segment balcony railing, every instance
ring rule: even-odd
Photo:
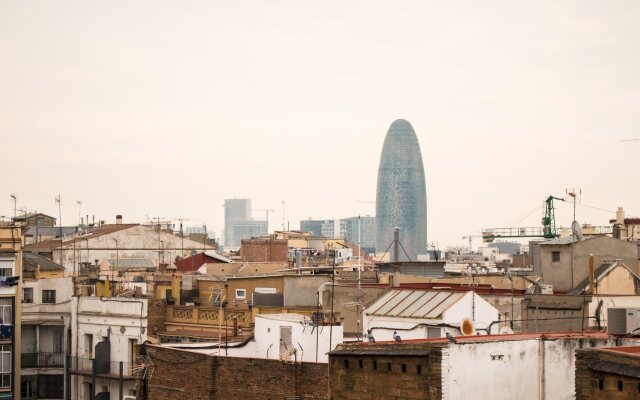
[[[93,359],[81,357],[70,357],[71,370],[73,374],[86,375],[91,375],[93,368]],[[120,362],[116,361],[110,361],[107,365],[97,362],[99,370],[95,371],[97,376],[115,377],[120,377]],[[130,378],[134,377],[134,371],[131,369],[136,366],[129,362],[122,362],[123,366],[123,376],[126,378]]]
[[[65,355],[62,353],[39,352],[37,353],[22,353],[21,358],[21,362],[22,368],[60,368],[64,367],[64,361]]]

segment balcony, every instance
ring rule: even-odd
[[[124,380],[135,380],[135,372],[131,369],[135,366],[129,362],[119,362],[115,361],[107,362],[96,361],[96,377],[116,379],[120,378],[120,364],[122,364],[122,374]],[[81,357],[70,357],[71,371],[71,375],[92,376],[94,359],[92,359]]]
[[[22,353],[21,358],[21,362],[22,368],[60,368],[64,367],[64,363],[65,355],[62,353],[58,353],[40,352],[38,353]]]

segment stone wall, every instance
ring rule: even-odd
[[[576,400],[623,400],[640,398],[640,379],[636,377],[599,371],[589,367],[598,362],[611,368],[619,368],[620,372],[632,375],[637,374],[640,369],[640,358],[638,354],[632,355],[607,351],[601,351],[593,349],[587,350],[577,350],[576,355],[576,365],[575,378]]]

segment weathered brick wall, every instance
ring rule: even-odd
[[[148,313],[147,317],[148,323],[148,335],[152,337],[156,337],[156,332],[160,332],[164,331],[164,323],[166,320],[167,311],[166,310],[167,305],[165,299],[148,299]]]
[[[153,372],[148,382],[148,400],[207,400],[215,398],[211,395],[212,387],[212,369],[213,357],[206,355],[152,346],[147,346],[147,353],[153,363]],[[140,383],[138,384],[138,399],[144,399]]]
[[[299,364],[285,363],[274,360],[216,357],[214,363],[214,378],[213,399],[243,399],[281,400],[288,396],[300,396],[304,399],[328,399],[328,368],[326,364],[304,363]]]
[[[284,363],[277,360],[252,359],[229,357],[216,357],[190,352],[153,346],[147,346],[148,353],[154,365],[154,371],[149,383],[149,393],[148,400],[166,400],[185,399],[192,400],[215,399],[232,399],[281,400],[288,396],[298,395],[305,399],[328,399],[328,369],[326,364],[304,363],[298,364]],[[138,398],[142,399],[142,390],[138,389]]]
[[[640,399],[640,379],[620,375],[597,371],[589,368],[589,364],[597,360],[616,363],[624,367],[640,367],[640,358],[636,356],[630,356],[622,354],[599,351],[594,349],[587,350],[578,350],[576,353],[576,368],[575,377],[576,400],[617,400]]]
[[[393,400],[408,399],[440,399],[442,395],[441,388],[441,349],[432,349],[429,355],[415,356],[385,355],[381,354],[373,355],[356,354],[342,355],[331,355],[330,366],[331,371],[330,382],[331,399],[362,400],[376,400],[389,399]]]
[[[241,245],[240,254],[244,262],[273,262],[278,261],[283,262],[288,260],[288,241],[280,239],[270,240],[251,239],[247,240],[242,240]]]

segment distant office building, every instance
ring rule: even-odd
[[[323,223],[330,221],[328,220],[315,220],[309,219],[300,221],[300,230],[304,232],[308,232],[312,234],[312,236],[317,237],[322,237],[322,227]]]
[[[228,226],[228,223],[234,221],[244,221],[252,219],[252,204],[251,199],[225,199],[225,227]]]
[[[300,221],[300,230],[304,232],[310,232],[315,237],[345,238],[346,221],[338,219],[316,220],[306,220]]]
[[[377,246],[377,251],[383,251],[393,242],[394,228],[398,227],[400,231],[400,260],[417,260],[417,255],[426,253],[427,235],[427,212],[425,176],[419,142],[414,130],[408,121],[400,119],[392,123],[386,135],[381,155],[378,174],[376,204]]]
[[[224,240],[225,246],[230,247],[240,247],[242,239],[250,239],[257,236],[268,234],[268,230],[267,221],[255,220],[252,217],[252,204],[251,199],[225,199],[225,217]]]
[[[226,246],[231,247],[240,247],[243,239],[249,239],[263,235],[268,235],[267,221],[251,220],[249,221],[234,221],[227,230],[226,242]]]
[[[369,216],[362,216],[358,217],[352,217],[341,220],[345,223],[345,239],[356,244],[360,243],[362,248],[370,253],[374,253],[376,250],[376,226],[375,217]]]

